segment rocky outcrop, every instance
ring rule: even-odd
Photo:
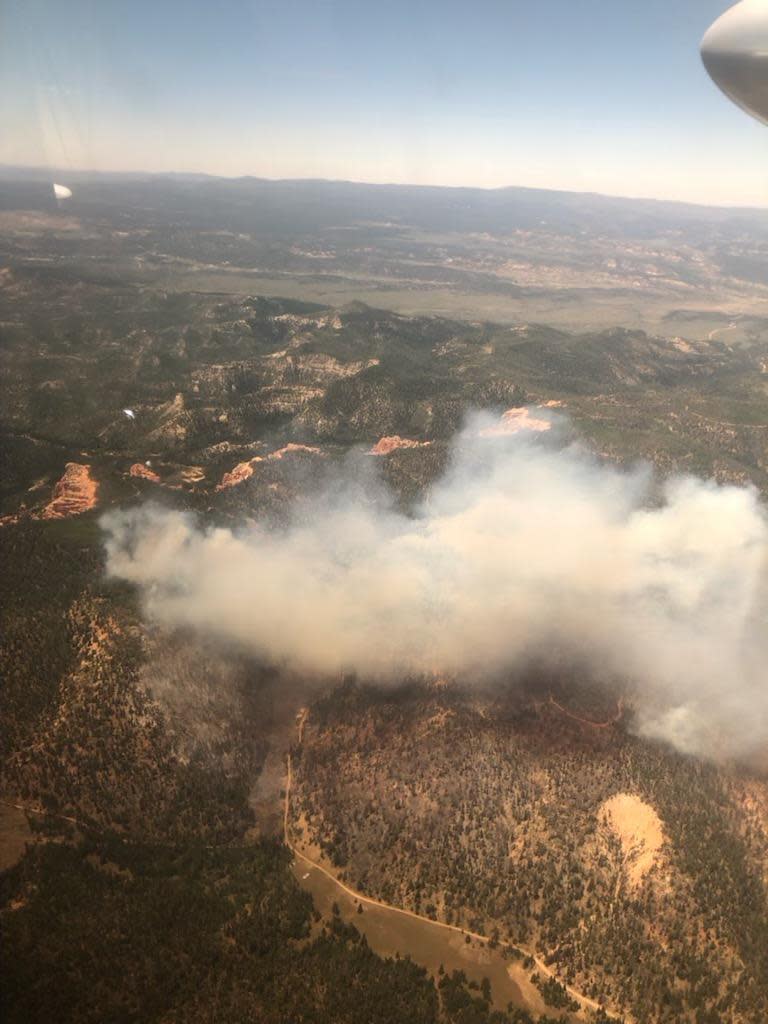
[[[170,445],[185,441],[192,427],[192,418],[186,407],[185,399],[181,393],[177,393],[172,401],[166,402],[156,408],[149,419],[150,428],[146,435],[148,441]]]
[[[254,462],[261,461],[261,457],[255,457],[254,459],[237,464],[232,470],[223,474],[221,481],[216,488],[217,492],[221,491],[240,484],[244,482],[252,476],[254,471]]]
[[[431,442],[427,441],[420,441],[403,438],[398,435],[382,437],[371,449],[369,454],[379,456],[387,455],[396,450],[401,449],[406,449],[421,448],[430,446]]]
[[[155,483],[160,483],[161,479],[158,474],[151,470],[147,465],[141,463],[137,463],[130,466],[129,475],[134,478],[140,478]]]
[[[520,433],[525,431],[536,432],[543,432],[551,430],[552,424],[550,420],[534,414],[536,410],[529,407],[522,407],[508,410],[503,414],[497,425],[480,430],[480,436],[484,437],[505,436]]]
[[[303,383],[326,384],[342,378],[355,376],[367,369],[379,365],[379,360],[375,358],[347,361],[340,360],[326,353],[290,353],[286,351],[268,356],[264,363],[267,367],[271,366],[273,374],[286,383],[297,381]]]
[[[321,455],[325,454],[317,447],[294,443],[288,444],[264,457],[256,456],[249,460],[239,463],[230,471],[223,474],[222,479],[216,489],[219,492],[244,482],[253,475],[255,465],[259,462],[281,460],[287,455],[298,454]]]
[[[180,466],[174,482],[179,486],[186,486],[193,487],[205,481],[205,472],[203,468],[199,466]]]
[[[98,483],[91,477],[90,466],[74,463],[67,463],[64,474],[54,487],[52,499],[42,512],[41,519],[59,519],[81,514],[96,506],[97,501]]]
[[[322,451],[317,447],[294,443],[289,443],[282,448],[271,453],[268,457],[270,459],[281,459],[286,455],[296,453],[303,453],[317,455],[323,455]]]

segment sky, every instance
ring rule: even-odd
[[[496,187],[517,185],[714,203],[768,206],[768,130],[732,105],[709,80],[697,51],[706,28],[729,4],[724,0],[439,0],[151,0],[4,0],[0,4],[0,163],[68,169],[197,172],[277,178],[326,178],[379,182]]]

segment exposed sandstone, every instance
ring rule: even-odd
[[[552,425],[549,420],[535,416],[529,407],[509,409],[502,415],[498,423],[481,431],[480,436],[487,437],[512,435],[526,431],[537,432],[544,432],[550,430]]]
[[[271,453],[268,458],[281,460],[285,455],[295,453],[301,452],[309,454],[323,455],[322,451],[317,447],[294,443],[289,443],[282,448]]]
[[[223,474],[221,481],[215,490],[220,491],[243,483],[253,475],[255,465],[266,460],[281,460],[287,455],[299,453],[318,455],[323,455],[322,450],[316,447],[295,443],[288,444],[264,457],[256,456],[249,460],[239,463],[230,471]]]
[[[254,471],[253,465],[256,461],[260,461],[260,457],[255,457],[254,459],[239,463],[230,471],[223,474],[221,481],[217,486],[216,490],[219,491],[238,485],[251,477]]]
[[[145,465],[141,463],[137,463],[130,466],[129,474],[131,477],[144,479],[156,483],[160,483],[161,479],[158,474],[157,474]]]
[[[397,435],[382,437],[371,449],[369,454],[380,456],[387,455],[396,450],[401,449],[408,449],[426,447],[432,443],[428,441],[420,441],[403,438]]]
[[[74,463],[67,463],[64,474],[54,487],[51,502],[44,508],[41,518],[46,519],[58,519],[80,514],[96,506],[98,485],[90,475],[90,466]]]

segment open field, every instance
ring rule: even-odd
[[[85,279],[119,281],[172,290],[289,297],[337,307],[356,300],[398,313],[513,323],[545,323],[579,332],[615,326],[703,339],[736,323],[764,333],[768,307],[768,217],[760,210],[722,209],[524,189],[483,190],[372,186],[341,182],[272,182],[255,179],[224,181],[202,177],[71,175],[74,196],[61,211],[52,205],[43,182],[19,180],[12,169],[0,170],[0,226],[5,258],[17,265],[65,266]]]
[[[401,914],[394,910],[366,903],[362,914],[357,912],[359,902],[313,864],[297,854],[292,867],[294,876],[302,887],[311,894],[315,906],[326,918],[331,916],[334,903],[338,906],[343,919],[352,924],[365,935],[372,949],[382,956],[408,956],[425,967],[434,978],[438,978],[441,965],[447,973],[462,970],[469,979],[479,984],[485,976],[491,981],[495,1007],[504,1010],[509,1003],[539,1013],[546,1013],[546,1006],[521,966],[508,960],[498,951],[490,951],[476,940],[467,944],[459,934],[446,932],[434,923]]]

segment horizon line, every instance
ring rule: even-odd
[[[136,178],[195,178],[234,182],[248,180],[278,184],[318,183],[323,184],[357,185],[373,188],[393,188],[494,193],[508,191],[524,191],[573,196],[585,196],[607,199],[675,205],[714,210],[768,212],[768,199],[764,205],[717,202],[707,202],[666,197],[604,192],[587,189],[552,188],[543,186],[510,184],[497,186],[432,184],[392,181],[373,181],[350,178],[298,177],[272,177],[256,174],[219,174],[203,171],[102,170],[93,168],[68,168],[26,164],[11,164],[0,162],[0,171],[32,172],[50,179],[52,185],[54,173],[62,172],[64,179],[67,175]]]

